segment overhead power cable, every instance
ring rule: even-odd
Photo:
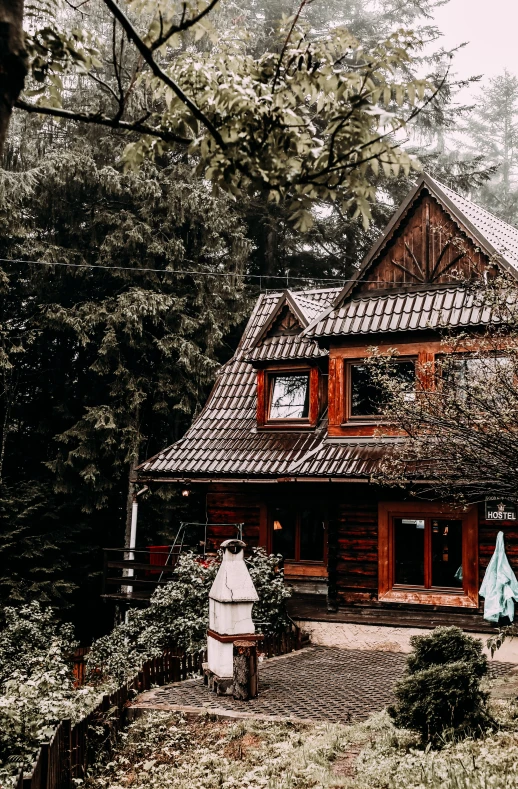
[[[117,270],[144,273],[155,273],[167,275],[184,275],[240,278],[245,279],[272,280],[310,282],[330,282],[339,283],[356,282],[373,283],[378,281],[376,280],[338,278],[306,277],[302,277],[290,274],[280,275],[255,274],[173,269],[160,269],[145,267],[121,266],[113,266],[97,264],[79,263],[52,262],[39,260],[15,259],[8,259],[0,258],[0,263],[24,264],[81,269],[97,269],[111,271]]]

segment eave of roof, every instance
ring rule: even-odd
[[[444,286],[440,288],[415,290],[406,293],[396,292],[387,292],[377,295],[366,294],[348,301],[319,320],[310,331],[309,336],[317,338],[409,331],[488,325],[499,321],[490,305],[481,303],[480,294],[463,287],[452,287]]]

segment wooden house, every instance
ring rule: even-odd
[[[353,277],[343,289],[288,290],[260,295],[234,357],[223,366],[207,403],[183,438],[138,467],[139,480],[200,487],[206,494],[209,551],[236,532],[224,524],[243,523],[245,542],[283,555],[286,579],[295,586],[292,614],[325,643],[405,646],[414,629],[454,623],[480,634],[489,628],[482,618],[478,589],[500,528],[505,531],[508,556],[518,571],[518,528],[511,523],[485,522],[483,507],[473,506],[462,512],[445,502],[414,501],[400,490],[382,488],[369,480],[390,439],[376,438],[376,417],[363,360],[370,346],[398,348],[402,375],[413,375],[416,360],[427,361],[440,351],[440,329],[482,327],[490,318],[476,306],[461,277],[483,277],[497,265],[518,275],[518,231],[425,174],[398,210]]]

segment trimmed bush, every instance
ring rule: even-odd
[[[406,675],[396,684],[395,693],[398,702],[388,710],[397,726],[418,732],[423,742],[438,745],[448,740],[478,735],[493,724],[487,708],[488,694],[480,689],[480,679],[488,672],[487,659],[482,652],[482,646],[480,642],[462,632],[458,627],[438,628],[429,636],[415,636],[410,640],[414,651],[408,658]]]
[[[434,666],[462,661],[470,664],[474,673],[480,678],[488,672],[488,661],[482,650],[482,642],[466,634],[459,627],[438,627],[428,636],[413,636],[410,640],[413,650],[407,661],[407,671],[412,674]]]

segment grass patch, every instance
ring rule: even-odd
[[[365,723],[348,726],[329,724],[312,725],[250,721],[233,722],[212,720],[209,716],[193,720],[168,712],[150,711],[127,728],[110,763],[99,767],[87,781],[87,789],[253,789],[329,789],[343,787],[354,789],[512,789],[518,789],[518,710],[514,703],[500,702],[492,711],[500,722],[500,729],[479,738],[447,743],[439,750],[423,749],[416,734],[395,727],[386,712],[373,716]]]

